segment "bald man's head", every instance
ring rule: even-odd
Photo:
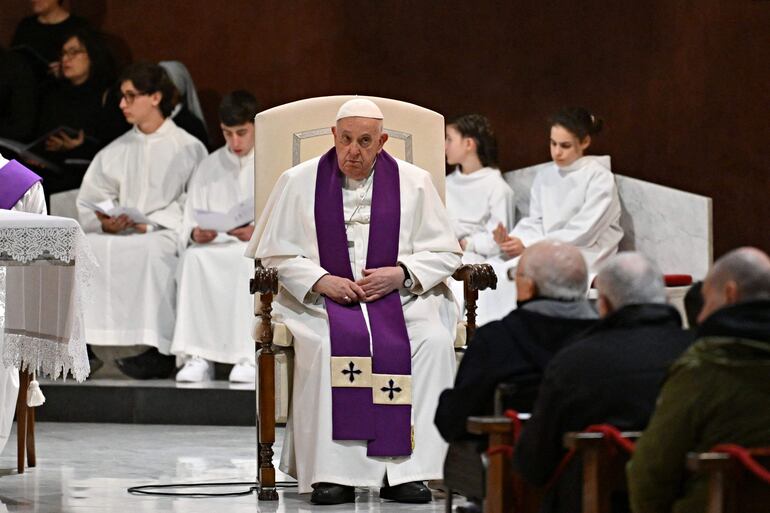
[[[703,322],[708,317],[716,311],[724,307],[741,302],[763,300],[770,300],[770,257],[759,249],[750,247],[742,247],[729,252],[717,260],[704,281],[703,288],[704,306],[699,317],[699,322]]]
[[[662,273],[654,263],[641,253],[635,252],[624,252],[616,255],[607,261],[597,276],[596,284],[599,294],[599,311],[601,316],[605,316],[625,306],[633,304],[666,303],[665,285]]]
[[[576,300],[586,297],[588,282],[587,267],[581,252],[574,246],[554,241],[545,240],[534,244],[526,248],[521,257],[516,272],[517,300],[524,301],[538,297],[565,300]]]

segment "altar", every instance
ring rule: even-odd
[[[76,381],[84,381],[90,372],[87,354],[83,312],[92,275],[97,265],[84,234],[77,221],[67,218],[4,210],[0,210],[0,364],[4,369],[17,368],[19,372],[19,391],[16,407],[18,428],[19,472],[24,471],[24,454],[26,449],[29,465],[34,467],[34,409],[27,407],[27,388],[33,376],[46,376],[54,379],[71,375]]]

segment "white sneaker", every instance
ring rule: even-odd
[[[229,381],[233,383],[255,383],[255,378],[256,374],[255,365],[252,363],[237,363],[232,369],[229,375]]]
[[[196,383],[213,380],[214,374],[214,367],[213,363],[199,357],[195,356],[187,360],[182,368],[178,372],[176,376],[176,381],[186,383]]]

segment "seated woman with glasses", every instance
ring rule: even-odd
[[[80,29],[67,34],[61,49],[61,77],[49,85],[42,93],[40,104],[40,115],[36,133],[39,140],[31,149],[33,153],[56,165],[58,170],[47,169],[41,166],[36,168],[41,174],[46,195],[79,187],[86,168],[83,164],[66,165],[74,159],[90,161],[101,147],[107,143],[99,129],[99,121],[103,115],[103,97],[109,85],[115,78],[110,57],[104,45],[96,34],[88,30]]]
[[[175,322],[175,275],[178,258],[178,233],[182,227],[185,192],[195,167],[208,154],[202,143],[170,120],[175,90],[166,72],[157,64],[137,63],[128,67],[120,77],[120,107],[126,119],[133,127],[98,153],[87,170],[77,200],[80,221],[100,266],[95,274],[91,300],[85,310],[85,327],[88,340],[92,345],[120,346],[143,345],[151,348],[137,357],[121,359],[118,363],[123,372],[134,378],[169,378],[175,367],[173,357],[168,356]]]

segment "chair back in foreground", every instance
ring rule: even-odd
[[[601,432],[582,432],[578,433],[566,433],[564,440],[564,445],[582,459],[582,513],[612,513],[613,500],[618,500],[618,494],[623,502],[627,501],[627,485],[625,467],[630,457],[630,453],[622,449],[605,434]],[[641,432],[614,432],[618,438],[628,441],[630,445],[639,438]]]
[[[688,469],[695,472],[704,473],[708,476],[708,491],[706,513],[754,513],[767,512],[770,507],[770,482],[759,477],[752,472],[733,455],[719,452],[707,452],[705,453],[690,453],[687,457],[687,465]],[[770,477],[770,448],[759,448],[748,451],[756,463],[765,469],[765,478]]]

